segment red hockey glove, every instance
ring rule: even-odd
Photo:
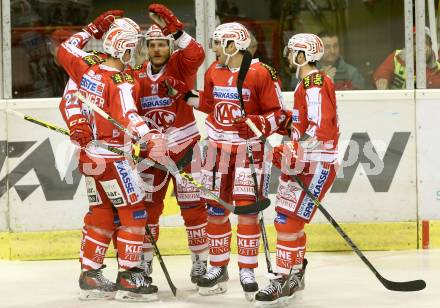
[[[273,148],[273,154],[272,161],[275,166],[279,169],[282,169],[283,164],[284,166],[285,167],[294,168],[295,163],[298,157],[298,143],[293,141],[291,141],[283,144],[284,145],[279,145]]]
[[[281,113],[277,120],[279,129],[278,127],[277,133],[283,135],[288,135],[291,128],[292,123],[293,115],[292,111],[286,110],[281,110]]]
[[[91,35],[96,39],[101,39],[104,33],[107,32],[115,19],[123,16],[124,12],[123,10],[111,10],[103,13],[85,27],[83,30],[87,32]]]
[[[244,139],[249,139],[256,136],[246,123],[245,124],[246,119],[250,119],[255,125],[265,136],[269,136],[271,131],[271,126],[267,119],[264,116],[260,115],[248,115],[247,117],[243,117],[235,119],[235,123],[234,126],[237,130],[240,137]]]
[[[158,96],[161,97],[169,97],[175,100],[178,100],[185,96],[187,92],[191,91],[185,83],[170,76],[163,78],[163,80],[159,83],[158,92]]]
[[[173,34],[183,29],[183,25],[177,17],[173,13],[170,9],[165,6],[161,4],[151,4],[148,8],[149,13],[151,18],[156,25],[161,28],[164,35]]]
[[[80,114],[71,117],[69,123],[68,121],[68,125],[70,132],[70,139],[80,144],[81,147],[86,147],[89,142],[93,139],[93,134],[89,123],[87,119],[84,115]]]
[[[168,155],[168,150],[166,136],[157,130],[152,130],[142,138],[147,141],[146,149],[142,156],[150,159],[162,164],[166,164],[169,158]]]

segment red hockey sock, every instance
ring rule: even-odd
[[[149,261],[153,259],[153,247],[150,236],[146,232],[144,239],[142,250],[144,258],[144,260]],[[151,232],[156,243],[157,243],[159,236],[159,225],[157,224],[148,224],[148,226]]]
[[[256,268],[258,265],[258,256],[259,250],[260,234],[259,225],[255,224],[249,225],[238,224],[237,229],[237,235],[238,257],[238,264],[240,268]]]
[[[82,263],[82,270],[96,269],[100,269],[104,261],[105,255],[109,245],[111,238],[104,235],[98,233],[92,228],[88,228],[83,250]]]
[[[119,229],[117,238],[118,256],[118,261],[120,268],[128,269],[140,266],[140,255],[141,257],[144,235],[135,234],[127,231]]]
[[[193,226],[187,226],[186,229],[188,240],[188,246],[192,253],[195,254],[200,254],[206,252],[208,249],[208,241],[206,229],[207,223],[204,223],[199,225]]]
[[[208,240],[209,246],[210,264],[213,266],[223,266],[229,263],[231,244],[231,225],[229,219],[223,224],[215,224],[208,221],[207,226]]]
[[[87,226],[84,225],[82,229],[81,246],[80,244],[79,260],[80,264],[82,264],[82,260],[84,249],[86,239],[87,231]]]
[[[306,248],[306,236],[305,234],[298,239],[294,241],[287,241],[277,240],[276,257],[277,273],[288,275],[291,268],[300,269],[302,266],[303,261]]]

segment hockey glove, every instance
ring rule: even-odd
[[[285,169],[285,167],[293,168],[298,158],[299,153],[298,152],[298,147],[299,147],[298,143],[294,141],[290,141],[283,144],[284,145],[279,145],[273,148],[273,153],[272,162],[278,169],[282,169],[282,165]]]
[[[89,142],[93,139],[93,134],[88,120],[85,116],[81,114],[77,114],[72,116],[69,121],[68,125],[70,132],[70,139],[75,142],[79,143],[80,147],[86,147]]]
[[[170,76],[167,77],[166,77],[159,83],[158,94],[159,97],[169,97],[175,100],[178,100],[186,96],[187,92],[191,91],[185,83]]]
[[[159,27],[160,27],[164,35],[174,34],[179,31],[182,31],[183,25],[178,18],[174,15],[172,11],[164,5],[160,4],[151,4],[148,8],[149,14],[154,23]]]
[[[111,10],[103,13],[99,16],[92,22],[87,25],[83,30],[90,34],[92,36],[96,39],[101,39],[104,33],[108,31],[114,20],[123,16],[124,12],[123,10]]]
[[[255,125],[265,136],[269,136],[271,132],[271,126],[268,120],[262,115],[249,115],[246,117],[241,117],[234,120],[235,123],[234,126],[238,132],[238,134],[241,138],[245,139],[249,139],[256,136],[246,123],[245,120],[250,119]]]
[[[281,110],[281,113],[277,120],[279,129],[278,127],[277,133],[283,135],[288,135],[291,128],[292,123],[293,115],[292,111],[286,110]]]
[[[146,149],[143,151],[142,156],[148,158],[164,165],[166,165],[167,161],[169,160],[168,153],[167,140],[165,135],[161,133],[157,130],[153,129],[148,134],[144,136],[143,140],[147,140]]]

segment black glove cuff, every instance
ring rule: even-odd
[[[178,30],[178,31],[172,34],[175,41],[176,40],[177,40],[182,36],[183,32],[182,30]]]
[[[187,92],[186,92],[183,98],[186,101],[188,101],[189,98],[194,97],[199,97],[198,92],[191,90]]]

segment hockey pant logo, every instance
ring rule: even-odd
[[[246,168],[238,167],[235,171],[235,175],[233,193],[234,196],[245,196],[249,197],[249,196],[254,198],[256,194],[255,189],[253,176],[250,168]],[[261,171],[260,167],[255,169],[257,176],[257,180],[260,179]],[[259,181],[256,186],[259,187]]]
[[[92,177],[86,176],[85,179],[87,194],[89,205],[92,206],[98,205],[102,203],[101,198],[98,192],[96,185],[95,179]]]
[[[177,189],[176,188],[177,194],[177,200],[180,202],[198,202],[200,199],[200,193],[199,189],[188,180],[185,178],[181,177],[177,177],[176,179]],[[200,173],[196,172],[192,173],[191,172],[192,177],[197,181],[199,182],[200,180]]]

